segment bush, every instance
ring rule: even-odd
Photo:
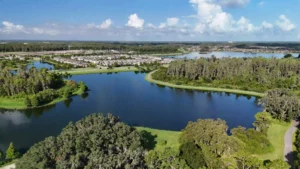
[[[159,140],[158,143],[159,145],[164,146],[168,143],[167,142],[166,140]]]
[[[40,105],[40,102],[37,96],[35,94],[34,97],[33,95],[31,99],[30,99],[32,107],[36,107]]]

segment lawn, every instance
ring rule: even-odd
[[[166,146],[167,147],[179,148],[180,144],[179,143],[179,136],[181,132],[173,131],[161,130],[148,128],[142,127],[137,127],[135,128],[139,131],[143,131],[144,130],[151,134],[151,137],[154,138],[154,141],[151,141],[152,144],[150,145],[151,149],[159,150],[163,150]],[[163,142],[166,141],[166,144],[164,145],[160,143]]]
[[[268,130],[268,138],[273,146],[274,148],[274,152],[262,155],[258,155],[258,157],[262,160],[268,160],[283,159],[284,153],[284,137],[286,132],[290,126],[292,124],[280,122],[274,122],[274,124],[273,122]]]
[[[62,70],[60,71],[54,70],[55,72],[64,73],[66,72],[73,75],[85,74],[89,74],[104,73],[125,72],[135,71],[139,71],[136,67],[132,66],[127,66],[125,67],[117,67],[110,69],[105,68],[107,67],[102,67],[102,69],[96,68],[76,68],[68,70]]]
[[[154,71],[149,73],[148,73],[145,78],[145,80],[147,80],[149,82],[161,85],[175,88],[188,89],[197,90],[208,91],[225,92],[239,94],[248,95],[252,96],[263,97],[264,95],[264,93],[255,92],[251,91],[247,91],[234,89],[218,88],[210,87],[200,86],[196,86],[178,85],[166,82],[156,80],[152,79],[151,75],[156,71]]]

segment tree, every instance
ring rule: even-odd
[[[237,163],[238,168],[244,169],[248,168],[249,169],[259,169],[263,166],[263,162],[261,161],[256,157],[255,157],[248,153],[242,150],[240,150],[235,156]]]
[[[153,150],[149,151],[145,159],[148,167],[150,169],[158,169],[156,168],[163,169],[171,169],[169,168],[178,169],[190,169],[190,168],[186,163],[184,159],[180,159],[179,156],[179,151],[173,148],[167,147],[166,148],[160,151],[156,150]]]
[[[203,155],[201,147],[199,147],[193,143],[189,142],[186,143],[181,145],[180,148],[180,158],[184,159],[188,165],[192,168],[197,169],[206,166],[205,159],[204,155]]]
[[[140,169],[146,168],[144,160],[144,149],[141,142],[142,138],[135,128],[129,126],[119,121],[119,118],[109,115],[105,116],[101,114],[93,114],[75,123],[69,123],[57,137],[49,137],[31,147],[16,164],[17,169],[29,168],[32,169],[57,168],[87,169],[102,168],[127,169],[131,168]]]
[[[261,113],[257,113],[255,116],[256,121],[253,124],[253,126],[255,126],[257,131],[259,131],[266,135],[267,135],[267,133],[269,126],[271,123],[272,118],[270,114],[266,112],[259,112]]]
[[[6,159],[8,160],[12,160],[18,158],[20,154],[19,153],[14,147],[13,143],[11,142],[6,152]]]
[[[24,102],[26,106],[27,107],[31,107],[32,106],[31,101],[28,96],[26,96]]]
[[[291,167],[288,163],[281,159],[278,159],[271,162],[271,163],[267,165],[267,168],[270,169],[289,169]]]
[[[3,153],[1,149],[0,150],[0,162],[3,157]]]
[[[35,95],[31,97],[30,101],[32,106],[35,107],[40,105],[40,103],[39,98]]]
[[[228,128],[225,121],[220,119],[216,120],[208,119],[200,119],[195,122],[189,122],[188,124],[180,136],[180,143],[182,144],[190,142],[202,147],[202,145],[206,145],[211,151],[212,152],[219,156],[221,156],[224,154],[229,153],[238,149],[238,142],[236,142],[236,139],[232,139],[232,138],[228,136],[227,132]]]
[[[267,112],[271,114],[273,118],[286,121],[291,121],[291,120],[300,116],[300,101],[298,97],[292,94],[289,90],[285,89],[272,89],[274,90],[269,90],[265,96],[260,100],[260,104],[262,104]]]
[[[285,57],[283,58],[290,58],[294,56],[291,54],[287,54],[283,56]]]

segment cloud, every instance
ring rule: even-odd
[[[2,24],[3,25],[1,29],[0,27],[0,32],[9,34],[14,33],[18,33],[20,32],[27,33],[27,32],[24,27],[23,25],[17,25],[11,22],[5,21],[3,21]]]
[[[130,14],[129,19],[126,25],[130,27],[137,28],[142,28],[144,23],[144,20],[138,17],[138,16],[136,13],[131,15]]]
[[[101,29],[108,29],[112,24],[112,23],[111,19],[108,19],[104,21],[100,26]]]
[[[263,21],[261,25],[263,27],[261,28],[268,29],[273,29],[273,25],[272,24],[265,21]]]
[[[155,27],[152,23],[148,23],[147,26],[149,28],[155,28]]]
[[[160,28],[161,29],[166,27],[167,26],[166,23],[161,23],[158,28]]]
[[[259,2],[258,5],[259,7],[263,7],[265,4],[265,2],[263,1]]]
[[[238,20],[236,24],[237,26],[237,31],[242,32],[251,32],[255,31],[256,28],[252,25],[254,24],[251,24],[250,20],[246,19],[248,18],[242,17],[241,16],[240,20]]]
[[[60,32],[57,30],[51,29],[47,29],[34,27],[33,29],[32,27],[32,32],[35,34],[44,34],[54,36],[59,34]]]
[[[221,6],[228,7],[232,7],[234,8],[239,7],[243,7],[247,5],[250,1],[251,0],[218,0]]]
[[[179,20],[178,18],[174,17],[172,18],[167,18],[167,25],[173,27],[171,26],[176,26],[178,24]]]
[[[280,19],[276,21],[276,25],[280,28],[279,29],[285,32],[287,32],[295,29],[297,27],[292,23],[291,22],[285,15],[280,15],[279,18]]]

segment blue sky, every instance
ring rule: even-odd
[[[300,41],[300,19],[297,19],[300,14],[298,7],[300,6],[300,0],[291,0],[287,1],[279,0],[25,0],[0,0],[0,39],[18,39],[41,40],[94,40],[143,41]]]

